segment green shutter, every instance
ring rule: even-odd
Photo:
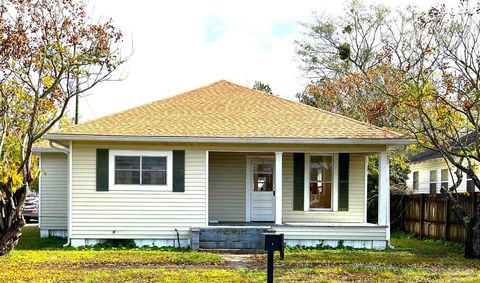
[[[339,167],[338,180],[338,191],[339,189],[338,198],[338,211],[348,211],[349,205],[349,167],[350,153],[339,153],[339,162],[338,169]]]
[[[109,150],[107,149],[97,149],[96,152],[96,190],[99,191],[108,191],[109,189]]]
[[[173,192],[184,192],[185,190],[185,151],[183,150],[174,150],[173,153]]]
[[[305,167],[305,153],[294,153],[293,183],[294,187],[293,202],[293,211],[304,211],[304,183],[305,177],[304,173]]]

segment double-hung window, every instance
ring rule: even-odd
[[[467,192],[475,192],[475,186],[473,181],[471,177],[467,174],[467,182],[466,186]]]
[[[442,169],[441,172],[441,188],[448,190],[448,184],[449,170],[447,169]]]
[[[414,191],[418,191],[419,189],[419,173],[418,171],[414,171],[413,174],[413,189]]]
[[[437,170],[431,170],[430,173],[430,194],[436,194],[437,190]]]
[[[172,177],[172,161],[171,152],[143,151],[111,150],[110,153],[110,182],[114,188],[132,188],[137,187],[141,188],[154,187],[166,187],[170,186]]]
[[[305,210],[334,210],[336,187],[337,185],[335,181],[336,169],[335,155],[306,155],[306,175]]]

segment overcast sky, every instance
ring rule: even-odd
[[[313,11],[336,15],[344,8],[344,2],[339,0],[319,1],[304,0],[288,1],[253,1],[249,0],[235,1],[148,1],[90,0],[89,10],[94,19],[112,17],[114,22],[126,34],[123,49],[126,56],[130,53],[133,45],[133,52],[131,58],[117,73],[127,75],[125,80],[118,82],[107,82],[98,86],[80,100],[80,120],[84,121],[96,118],[170,96],[223,79],[251,87],[256,80],[268,83],[277,95],[294,100],[295,94],[301,90],[305,82],[295,60],[293,40],[301,38],[301,29],[299,22],[309,21]],[[414,4],[426,7],[439,1],[433,0],[388,0],[383,1],[367,1],[367,3],[383,2],[394,7],[398,7]]]

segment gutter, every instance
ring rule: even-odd
[[[72,141],[69,141],[68,158],[68,180],[67,193],[68,201],[67,228],[67,243],[63,246],[65,247],[69,246],[71,244],[72,224],[72,159],[73,161],[72,155],[73,151],[72,150]]]
[[[352,138],[333,138],[329,139],[323,138],[286,138],[264,137],[199,137],[181,136],[177,137],[163,136],[151,136],[99,135],[56,134],[53,133],[45,135],[45,138],[51,140],[78,141],[114,141],[137,142],[173,142],[196,143],[225,143],[270,144],[345,144],[382,145],[407,145],[415,143],[417,140],[406,138],[384,139]]]
[[[51,147],[53,152],[59,152],[64,153],[67,155],[68,159],[68,174],[67,197],[68,207],[67,222],[68,220],[67,229],[67,243],[64,244],[63,247],[67,247],[70,246],[71,242],[70,232],[71,206],[71,158],[71,154],[70,154],[72,149],[70,141],[69,146],[64,145],[50,140],[49,143],[50,147]],[[61,147],[58,147],[54,144],[57,144]]]
[[[51,140],[50,139],[49,144],[51,148],[56,150],[57,151],[62,152],[68,155],[69,154],[69,150],[68,146],[63,145],[59,143],[56,143],[57,144],[59,144],[62,148],[55,146],[55,143],[55,142]]]

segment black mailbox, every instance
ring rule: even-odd
[[[267,283],[273,283],[274,263],[274,252],[279,250],[282,261],[284,258],[284,234],[268,233],[264,233],[262,239],[264,248],[267,252]]]
[[[265,250],[268,251],[280,251],[281,257],[283,261],[284,247],[284,234],[268,233],[264,233],[263,241],[264,241],[263,245]]]

